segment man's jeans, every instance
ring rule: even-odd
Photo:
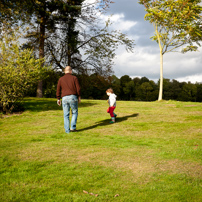
[[[70,95],[62,97],[62,102],[64,117],[64,124],[65,132],[68,133],[70,132],[70,126],[69,128],[70,124],[69,122],[70,109],[71,107],[72,113],[71,126],[71,130],[72,130],[76,129],[76,125],[78,113],[78,99],[76,95]]]

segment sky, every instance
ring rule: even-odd
[[[114,62],[113,70],[115,75],[120,78],[122,76],[127,75],[132,78],[137,77],[146,77],[151,80],[158,81],[160,74],[160,61],[159,48],[158,44],[149,38],[154,35],[154,30],[153,26],[149,22],[144,20],[145,13],[143,5],[138,4],[138,0],[114,0],[115,3],[111,4],[109,9],[106,14],[101,19],[106,20],[112,14],[111,20],[113,23],[112,28],[120,31],[125,34],[127,34],[128,38],[135,40],[135,44],[134,48],[133,53],[128,53],[123,46],[118,48]],[[185,83],[189,81],[193,83],[202,83],[202,47],[200,47],[198,52],[190,52],[183,54],[179,52],[165,53],[164,56],[164,78],[171,79],[175,79],[181,82],[185,81]]]

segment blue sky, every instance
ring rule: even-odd
[[[115,63],[113,69],[116,76],[120,77],[124,75],[128,75],[131,77],[142,77],[144,76],[152,80],[156,81],[159,79],[160,71],[160,64],[159,49],[158,44],[150,39],[154,32],[154,28],[149,22],[144,20],[145,11],[143,6],[139,4],[137,0],[114,0],[115,3],[111,4],[109,9],[107,13],[102,17],[103,21],[113,14],[111,18],[113,29],[119,30],[127,35],[131,39],[135,40],[135,45],[133,53],[129,53],[121,46],[117,51],[117,55],[114,61]],[[202,82],[202,48],[199,48],[199,52],[189,52],[185,54],[175,52],[171,53],[166,53],[164,56],[164,78],[173,79],[180,81],[190,81],[194,83],[197,82]]]

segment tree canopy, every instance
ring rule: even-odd
[[[154,25],[155,35],[150,38],[158,43],[160,51],[160,81],[159,96],[158,100],[162,100],[163,90],[163,55],[169,52],[178,51],[178,47],[182,47],[182,52],[184,53],[188,51],[196,51],[200,45],[199,41],[201,41],[202,37],[202,30],[201,23],[202,18],[201,14],[202,10],[202,6],[199,4],[201,0],[166,0],[140,0],[139,3],[144,5],[146,11],[145,20],[147,20]]]
[[[63,70],[66,65],[70,65],[79,72],[82,73],[88,71],[91,73],[98,73],[104,75],[111,74],[112,72],[113,59],[115,55],[115,51],[118,45],[125,45],[127,50],[132,50],[133,46],[133,40],[128,39],[125,34],[115,30],[109,30],[110,23],[108,20],[104,26],[99,26],[99,17],[105,9],[107,9],[112,1],[108,0],[96,1],[93,3],[88,3],[83,0],[74,1],[72,0],[59,0],[55,1],[49,0],[21,0],[17,1],[13,0],[10,1],[4,0],[0,3],[1,9],[1,13],[2,21],[7,18],[7,21],[21,23],[26,31],[24,38],[27,40],[23,48],[33,48],[36,58],[45,58],[45,63],[47,63],[57,70]],[[42,88],[41,83],[39,83],[38,92],[38,97],[42,96]],[[15,13],[15,21],[13,17]]]

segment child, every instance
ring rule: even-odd
[[[106,90],[106,93],[109,97],[108,101],[109,105],[109,108],[107,109],[107,113],[111,113],[110,114],[112,121],[111,119],[110,123],[115,123],[115,117],[117,116],[114,112],[114,111],[116,107],[116,97],[117,97],[114,93],[112,88],[110,88]]]

